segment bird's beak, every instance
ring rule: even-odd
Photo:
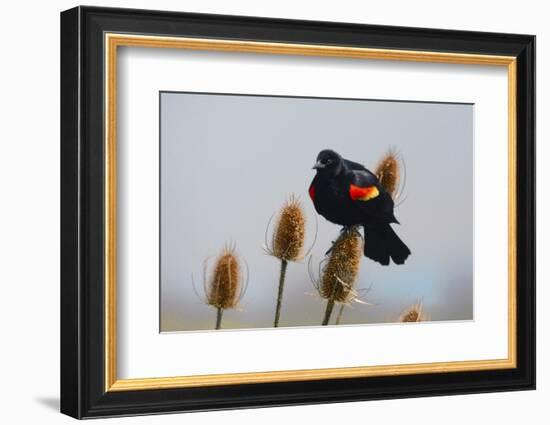
[[[325,164],[321,163],[323,162],[317,161],[313,167],[311,168],[314,169],[320,169],[325,168]]]

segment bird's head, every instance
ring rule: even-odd
[[[322,151],[318,154],[316,162],[312,169],[317,169],[317,172],[328,176],[335,176],[339,174],[342,170],[343,166],[343,159],[339,154],[332,150],[327,149]]]

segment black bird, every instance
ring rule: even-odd
[[[317,212],[330,222],[344,226],[344,230],[350,226],[363,225],[365,238],[364,249],[364,255],[383,265],[388,265],[391,258],[395,264],[403,264],[411,252],[390,226],[390,223],[399,223],[394,215],[394,203],[391,196],[380,183],[375,175],[360,164],[344,159],[337,153],[331,150],[323,150],[318,155],[314,167],[316,174],[309,188],[309,193]]]

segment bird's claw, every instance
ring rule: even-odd
[[[340,232],[341,232],[341,236],[342,236],[352,231],[354,227],[355,226],[343,226]]]
[[[354,226],[343,226],[340,231],[340,235],[337,239],[332,241],[332,244],[325,254],[325,256],[329,255],[332,251],[337,242],[342,238],[349,232],[355,231],[354,230]]]

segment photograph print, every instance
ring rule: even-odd
[[[423,326],[432,322],[473,320],[473,196],[473,104],[391,100],[302,97],[184,92],[160,92],[160,332],[170,332],[328,326],[373,325]]]

